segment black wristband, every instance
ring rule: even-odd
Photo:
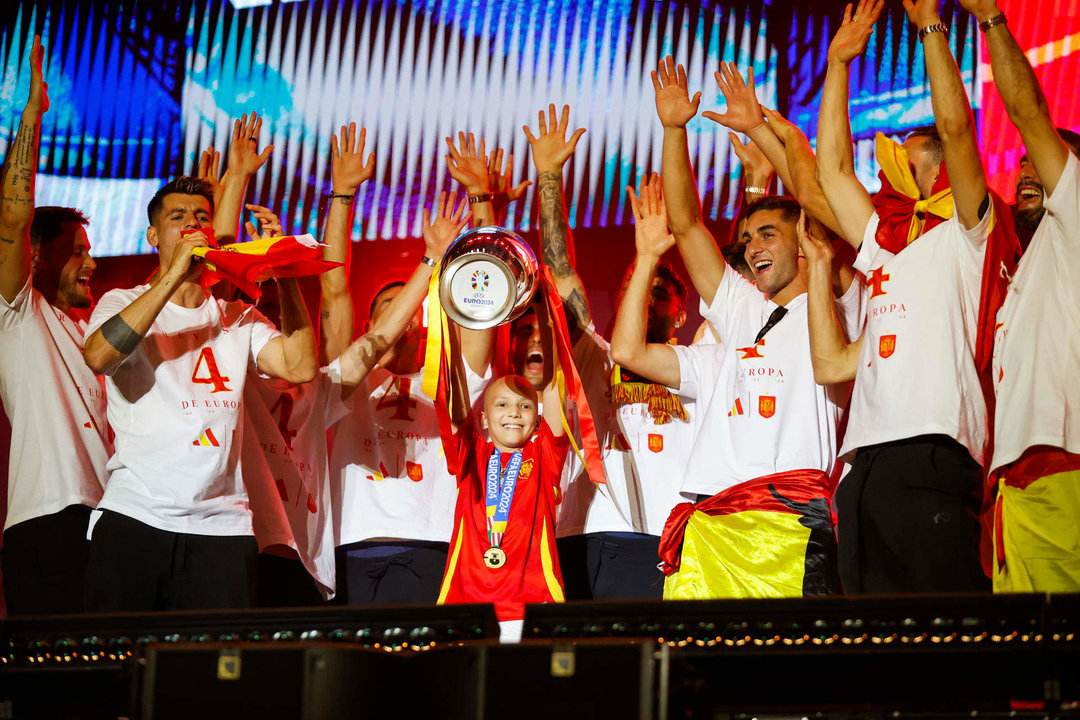
[[[328,196],[331,200],[340,198],[352,200],[355,199],[355,193],[351,194],[330,193]]]
[[[116,351],[124,355],[129,355],[137,349],[143,338],[137,333],[117,314],[103,323],[100,329],[103,337]]]

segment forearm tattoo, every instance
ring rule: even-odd
[[[574,270],[571,263],[568,245],[570,233],[564,210],[561,173],[547,171],[540,173],[538,179],[540,203],[540,231],[543,260],[555,277],[565,277],[573,274]]]

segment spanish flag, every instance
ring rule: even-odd
[[[765,476],[739,484],[698,503],[683,503],[674,508],[666,524],[660,542],[661,569],[666,576],[663,599],[767,598],[827,595],[840,592],[828,475],[818,470],[796,470]]]
[[[207,288],[223,279],[230,280],[240,290],[253,299],[257,299],[262,295],[258,283],[273,278],[287,278],[317,275],[341,265],[322,260],[322,245],[309,234],[299,236],[284,236],[224,245],[217,247],[199,247],[192,249],[193,256],[201,258],[206,266],[201,278],[202,287]]]

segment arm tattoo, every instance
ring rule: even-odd
[[[137,333],[117,314],[105,322],[100,329],[105,340],[118,352],[124,355],[130,355],[139,345],[143,338]]]
[[[591,321],[591,313],[586,299],[581,289],[579,288],[572,291],[569,296],[565,299],[564,304],[568,315],[572,317],[577,326],[583,329],[587,328]]]
[[[555,277],[566,277],[574,273],[569,250],[570,233],[564,207],[561,173],[547,171],[540,173],[538,179],[540,219],[540,231],[543,260],[550,268]]]

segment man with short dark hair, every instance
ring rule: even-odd
[[[213,187],[207,181],[181,176],[162,187],[148,203],[147,242],[159,252],[159,269],[150,282],[137,288],[112,290],[101,299],[90,320],[84,354],[87,366],[108,376],[109,419],[116,435],[116,452],[108,463],[109,479],[99,509],[104,512],[91,529],[91,553],[86,595],[88,608],[98,611],[127,611],[246,607],[253,604],[257,552],[248,498],[243,486],[240,453],[243,440],[242,401],[248,367],[291,383],[310,382],[318,370],[312,326],[295,280],[279,281],[282,333],[249,304],[214,299],[199,281],[203,265],[192,258],[194,248],[207,246],[215,212]],[[226,172],[239,179],[238,193],[269,154],[257,155],[258,125],[240,141],[247,150]],[[226,218],[235,229],[239,217]]]
[[[640,291],[626,295],[613,340],[613,352],[626,366],[696,401],[698,412],[695,440],[681,485],[682,494],[698,503],[678,505],[668,521],[660,548],[666,574],[665,599],[818,595],[837,591],[830,499],[838,471],[836,452],[846,386],[822,387],[814,382],[807,325],[807,275],[795,228],[803,210],[792,198],[764,197],[747,207],[742,239],[754,282],[748,282],[729,267],[704,223],[687,145],[686,124],[697,114],[698,98],[691,100],[683,70],[669,57],[662,60],[653,76],[657,111],[664,128],[664,203],[648,202],[636,217],[638,228],[638,262],[642,275],[665,248],[658,230],[647,231],[657,207],[666,208],[668,223],[698,291],[707,304],[706,316],[724,344],[682,348],[647,342],[633,322],[640,313]],[[850,333],[860,312],[861,288],[847,272],[837,283],[837,302]],[[769,541],[746,543],[746,533]],[[681,567],[679,555],[697,559]]]
[[[37,37],[30,55],[31,91],[13,143],[7,149],[0,200],[0,395],[12,428],[8,477],[8,501],[2,550],[3,583],[9,615],[81,612],[89,546],[86,530],[91,510],[101,497],[106,463],[112,451],[106,420],[104,383],[82,360],[82,348],[92,301],[88,283],[95,266],[86,232],[87,218],[76,209],[55,207],[33,208],[41,116],[49,107],[41,69],[43,50]]]

